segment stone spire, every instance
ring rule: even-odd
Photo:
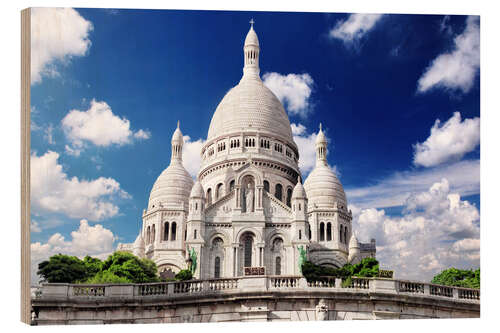
[[[254,22],[253,18],[250,22],[251,26],[249,31],[245,39],[244,48],[244,59],[243,78],[251,78],[256,79],[260,78],[259,60],[259,56],[260,50],[259,41],[256,33],[253,28]]]
[[[327,141],[325,136],[322,130],[322,124],[320,123],[319,127],[319,131],[317,135],[315,144],[316,148],[316,165],[327,165],[327,161],[326,157],[327,153]]]
[[[173,134],[171,142],[172,148],[171,160],[171,164],[176,163],[178,162],[182,164],[182,155],[183,137],[182,133],[180,129],[180,122],[178,121],[177,123],[177,127]]]

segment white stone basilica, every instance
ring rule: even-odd
[[[327,164],[327,141],[320,126],[316,141],[316,165],[302,186],[298,164],[299,152],[292,135],[289,119],[280,101],[261,81],[259,66],[259,41],[252,24],[244,43],[244,60],[243,75],[239,83],[227,93],[218,106],[211,120],[206,142],[201,151],[202,163],[195,183],[182,164],[183,136],[178,124],[172,138],[172,152],[170,164],[157,179],[152,188],[147,209],[143,210],[141,230],[134,244],[120,244],[118,249],[129,251],[138,256],[152,259],[157,265],[162,276],[170,276],[189,265],[194,266],[194,277],[200,279],[241,276],[245,274],[245,267],[254,267],[268,275],[300,275],[299,259],[301,250],[306,250],[308,260],[321,265],[340,267],[349,262],[356,263],[364,257],[375,256],[375,242],[359,244],[352,231],[352,213],[348,210],[346,195],[339,180]]]

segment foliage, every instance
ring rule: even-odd
[[[84,283],[89,284],[95,284],[114,283],[130,283],[132,282],[125,277],[118,276],[109,271],[101,271],[95,274],[95,275],[84,282]]]
[[[102,264],[102,270],[107,271],[119,277],[125,278],[132,283],[139,283],[158,282],[157,269],[156,265],[152,260],[146,259],[141,259],[128,252],[117,251],[108,257]]]
[[[435,276],[434,276],[431,282],[432,283],[444,285],[461,287],[472,288],[480,288],[480,267],[476,270],[463,270],[455,268],[451,268],[444,270]]]
[[[44,261],[39,264],[37,274],[42,277],[42,281],[52,283],[74,283],[85,279],[89,276],[84,262],[75,256],[70,256],[61,254],[57,254],[49,258],[49,260]]]
[[[37,274],[41,276],[43,281],[51,283],[88,283],[92,284],[103,283],[137,283],[158,282],[156,263],[148,259],[141,259],[128,252],[121,252],[117,251],[108,257],[104,262],[97,258],[87,256],[82,260],[74,256],[58,254],[39,264],[39,269]]]
[[[379,270],[379,262],[374,258],[364,258],[361,262],[355,265],[347,264],[340,268],[334,268],[317,265],[309,261],[304,262],[302,266],[302,275],[309,281],[319,281],[326,280],[331,277],[342,278],[346,281],[352,276],[361,277],[373,277],[378,276]]]
[[[175,276],[175,280],[183,281],[190,280],[191,280],[193,276],[191,272],[191,270],[187,269],[182,269],[184,270],[180,270]]]

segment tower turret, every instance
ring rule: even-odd
[[[250,22],[251,26],[249,31],[245,39],[244,48],[244,65],[243,72],[244,74],[242,79],[249,78],[259,78],[260,71],[259,66],[259,56],[260,50],[259,41],[256,33],[253,28],[254,21],[253,18]]]

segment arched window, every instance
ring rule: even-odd
[[[332,239],[332,235],[331,224],[329,221],[327,224],[327,241],[331,241]]]
[[[230,192],[234,190],[235,184],[235,180],[231,180],[230,182],[229,189]]]
[[[265,179],[263,183],[264,185],[264,190],[267,192],[269,192],[270,188],[269,182],[266,180]]]
[[[169,237],[169,222],[165,222],[164,227],[164,234],[163,239],[164,241],[168,241]]]
[[[151,235],[150,226],[147,227],[146,243],[148,243],[149,244],[151,240]]]
[[[281,201],[282,199],[282,185],[280,184],[276,184],[275,189],[275,197],[279,200]]]
[[[252,255],[253,241],[253,237],[250,235],[246,235],[246,236],[244,239],[244,267],[251,267],[252,265]]]
[[[171,227],[172,228],[171,233],[171,239],[172,241],[176,240],[176,222],[172,222]]]
[[[216,256],[218,257],[215,257],[215,261],[214,274],[214,278],[220,278],[220,263],[221,265],[220,261],[220,257]]]
[[[207,205],[210,205],[212,202],[212,194],[211,196],[212,192],[210,187],[207,191],[206,197],[207,203]]]
[[[340,225],[340,229],[339,238],[340,243],[343,243],[343,227],[344,226]]]
[[[275,274],[277,275],[281,275],[281,257],[276,257],[275,268]]]
[[[194,235],[193,239],[197,239],[197,229],[194,230]]]
[[[302,239],[302,230],[299,230],[299,240]]]
[[[222,238],[218,237],[217,237],[213,239],[212,243],[212,247],[215,248],[222,248],[223,244],[223,242]]]
[[[344,241],[346,245],[347,243],[347,226],[345,226],[344,229]]]
[[[219,183],[216,188],[216,200],[218,200],[222,195],[222,190],[223,184],[221,183]]]
[[[325,239],[325,231],[324,224],[322,221],[320,224],[320,241],[324,241]]]
[[[287,206],[289,206],[290,208],[291,204],[292,190],[293,189],[289,188],[288,187],[287,192],[286,202]]]
[[[152,244],[155,240],[155,224],[153,224],[152,229]]]
[[[184,240],[188,239],[187,238],[187,228],[184,233]]]

